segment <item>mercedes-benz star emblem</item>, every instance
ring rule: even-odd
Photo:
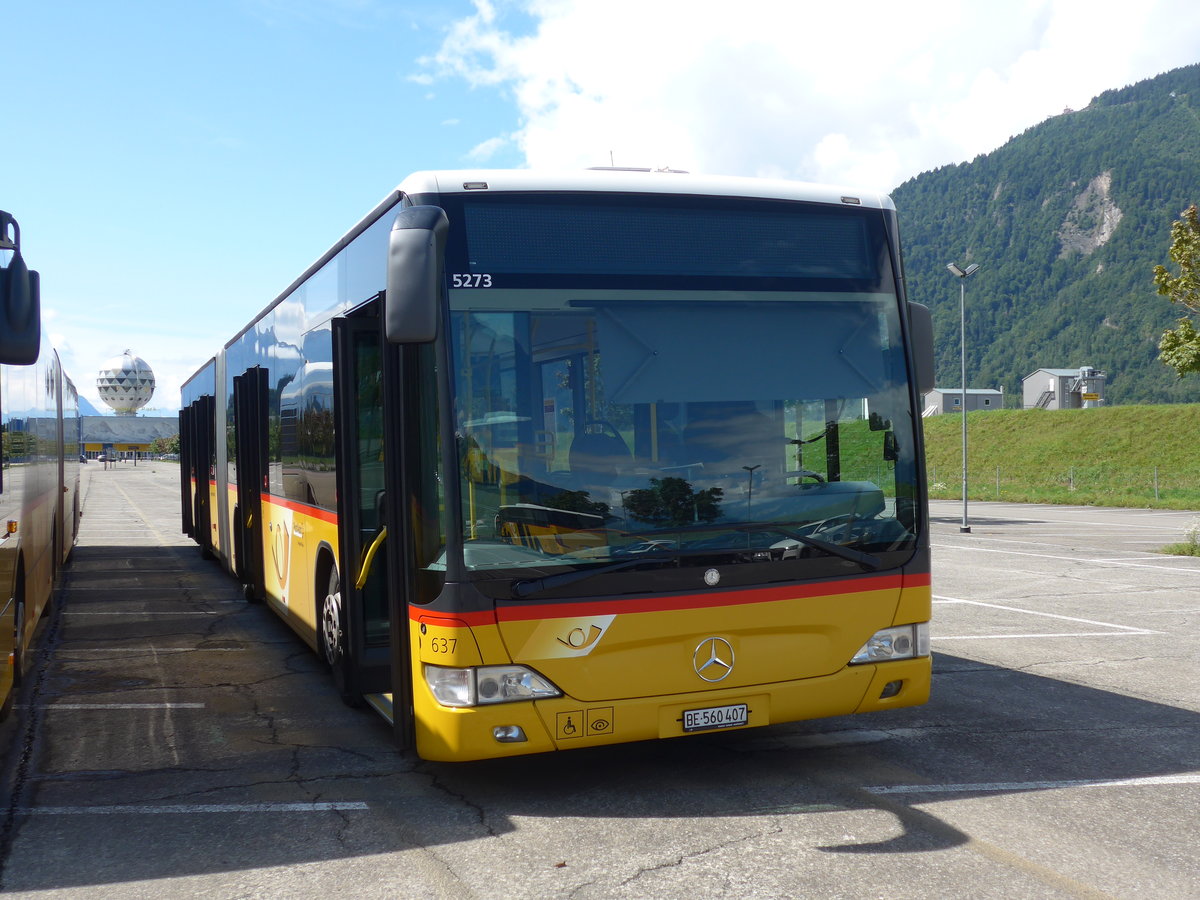
[[[703,578],[706,584],[711,587],[716,585],[720,582],[721,576],[719,571],[714,568],[710,568],[705,571]]]
[[[708,682],[718,682],[726,678],[732,671],[735,659],[732,646],[729,641],[718,637],[710,637],[702,641],[696,648],[693,655],[694,668],[699,677]]]

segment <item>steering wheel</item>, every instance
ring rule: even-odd
[[[826,479],[821,475],[814,471],[805,469],[796,470],[785,472],[785,477],[813,478],[818,483],[826,483]]]
[[[838,537],[849,537],[848,530],[854,519],[853,514],[841,514],[822,521],[809,533],[814,537],[820,536],[828,541],[836,532],[845,532]]]

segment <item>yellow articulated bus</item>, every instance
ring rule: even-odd
[[[183,528],[324,657],[345,700],[373,705],[391,721],[398,743],[431,760],[468,760],[676,736],[921,704],[929,694],[930,563],[919,399],[933,384],[929,311],[905,299],[895,210],[888,197],[796,183],[632,170],[598,170],[567,174],[508,171],[424,172],[409,177],[205,364],[183,388]]]
[[[0,483],[0,658],[8,660],[0,673],[0,719],[12,709],[15,689],[28,673],[33,639],[38,621],[50,606],[56,575],[74,547],[79,516],[79,444],[78,399],[76,390],[40,329],[39,275],[27,269],[20,255],[19,228],[10,214],[0,211]]]

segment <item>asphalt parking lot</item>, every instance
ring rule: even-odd
[[[1200,897],[1196,818],[1200,803],[1199,559],[1161,556],[1153,551],[1180,538],[1193,513],[971,503],[971,533],[960,533],[961,503],[933,503],[935,684],[932,701],[922,708],[479,764],[431,764],[396,753],[381,722],[339,702],[317,660],[264,608],[245,604],[236,586],[178,533],[177,467],[161,466],[87,471],[82,535],[53,615],[46,621],[35,674],[0,736],[7,750],[3,789],[8,808],[0,843],[0,885],[6,893],[43,897],[304,897],[337,892],[356,897],[1095,897]]]

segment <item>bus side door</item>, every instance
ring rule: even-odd
[[[393,624],[390,613],[390,599],[394,591],[387,555],[384,551],[388,478],[386,467],[382,360],[384,351],[375,302],[364,309],[333,322],[334,403],[337,468],[338,521],[341,561],[340,586],[344,639],[346,693],[381,695],[394,694],[390,661],[390,630]]]
[[[238,504],[233,543],[236,556],[237,574],[250,596],[261,600],[266,594],[264,571],[264,534],[261,501],[267,475],[267,371],[258,365],[233,378],[236,467],[238,483]]]

